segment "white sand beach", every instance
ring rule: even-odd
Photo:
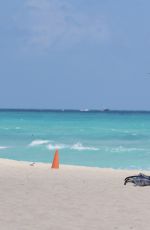
[[[138,173],[140,172],[108,169],[102,169],[85,167],[67,166],[60,166],[60,170],[51,169],[51,164],[43,164],[37,163],[31,167],[29,162],[20,162],[0,159],[0,229],[3,230],[74,230],[109,230],[113,229],[126,230],[130,229],[143,230],[150,230],[150,187],[136,187],[131,184],[123,185],[124,177]],[[145,173],[150,174],[150,172]]]

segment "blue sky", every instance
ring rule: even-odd
[[[16,0],[10,1],[6,0],[1,2],[0,13],[0,67],[0,108],[66,108],[79,109],[84,108],[101,109],[105,108],[116,109],[133,109],[150,110],[150,75],[146,74],[150,71],[150,0],[128,0],[124,1],[120,0],[24,0]]]

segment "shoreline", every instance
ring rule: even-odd
[[[74,168],[74,169],[91,170],[96,170],[109,171],[126,172],[133,172],[137,173],[141,171],[144,173],[150,173],[150,170],[140,169],[130,169],[124,168],[126,169],[118,168],[107,168],[103,167],[105,168],[94,166],[90,166],[78,165],[62,164],[60,163],[59,171],[61,169],[69,168],[68,169]],[[16,160],[5,158],[0,158],[0,165],[1,163],[5,164],[5,163],[17,165],[29,165],[33,163],[34,163],[34,167],[36,165],[42,166],[46,165],[44,166],[49,166],[51,169],[52,162],[40,162],[28,161]]]

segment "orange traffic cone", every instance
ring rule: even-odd
[[[53,161],[51,168],[58,169],[59,167],[59,157],[58,150],[56,150]]]

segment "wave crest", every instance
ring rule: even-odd
[[[10,148],[7,146],[0,146],[0,150],[6,149]]]
[[[31,147],[40,145],[47,144],[51,141],[48,140],[36,140],[32,141],[29,145],[30,147],[31,145]]]
[[[80,142],[73,144],[56,143],[54,143],[52,144],[53,141],[47,140],[35,140],[33,141],[29,144],[30,147],[34,147],[42,145],[46,145],[46,146],[49,150],[62,149],[67,149],[81,151],[89,150],[90,152],[90,150],[94,151],[98,151],[99,149],[95,147],[91,146],[85,146],[81,143]]]
[[[115,153],[126,152],[140,151],[142,151],[145,149],[141,148],[137,148],[133,147],[129,148],[121,146],[118,146],[118,147],[110,149],[110,150],[106,148],[106,151],[117,152]]]
[[[55,145],[50,144],[46,147],[50,150],[61,149],[69,148],[67,147],[69,146],[62,144],[53,144]]]
[[[89,150],[98,151],[99,149],[95,147],[93,147],[83,146],[81,143],[77,143],[75,144],[70,148],[72,149],[80,151],[85,150]]]
[[[53,144],[55,145],[50,144],[47,146],[49,150],[60,149],[69,149],[81,151],[90,150],[96,151],[99,150],[98,148],[94,147],[84,146],[80,143],[77,143],[72,145],[60,144]]]

